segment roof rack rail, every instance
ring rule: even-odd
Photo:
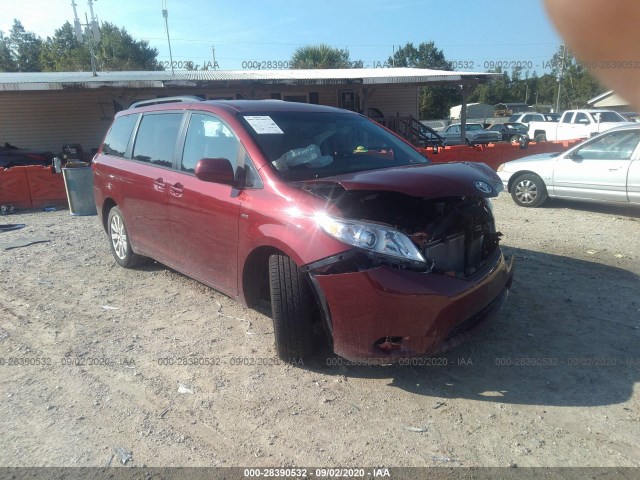
[[[129,109],[145,106],[161,104],[170,103],[175,103],[184,102],[188,103],[195,102],[199,102],[203,100],[199,97],[193,96],[175,96],[173,97],[164,97],[146,100],[139,101],[134,103],[129,106]]]

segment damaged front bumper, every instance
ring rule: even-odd
[[[318,270],[309,270],[311,282],[315,289],[332,337],[334,353],[349,360],[376,359],[387,362],[403,357],[438,353],[457,346],[481,328],[499,310],[506,299],[512,280],[513,258],[506,259],[497,248],[483,269],[466,278],[401,269],[386,265],[360,271],[326,274]]]

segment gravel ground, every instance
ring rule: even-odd
[[[504,193],[494,203],[504,249],[516,257],[515,279],[507,305],[489,328],[468,343],[444,356],[422,360],[423,365],[381,367],[345,366],[335,356],[322,357],[299,367],[280,363],[275,356],[271,319],[157,263],[134,271],[119,268],[112,259],[105,235],[95,217],[73,217],[68,211],[20,213],[1,218],[2,223],[26,223],[23,230],[0,233],[0,244],[32,236],[47,237],[50,242],[0,252],[0,357],[5,362],[0,368],[0,466],[99,466],[121,464],[119,453],[131,452],[127,466],[366,466],[640,466],[640,220],[640,209],[555,202],[541,209],[518,209]]]

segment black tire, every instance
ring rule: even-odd
[[[117,263],[122,267],[127,268],[131,268],[139,266],[148,261],[148,258],[137,254],[132,251],[131,245],[122,213],[117,207],[113,207],[109,212],[107,223],[107,230],[111,251]]]
[[[307,279],[296,263],[286,256],[281,254],[274,254],[269,257],[269,273],[272,313],[274,328],[275,344],[278,355],[282,360],[289,362],[298,362],[311,356],[313,352],[313,306],[314,298]]]
[[[535,134],[534,141],[537,142],[546,142],[547,140],[546,134],[537,134],[536,136]]]
[[[520,140],[521,136],[519,135],[511,135],[509,139],[510,143],[518,143]]]
[[[538,175],[532,174],[521,174],[513,182],[511,188],[511,195],[515,203],[520,206],[533,208],[541,206],[547,199],[548,195],[546,187],[543,181]]]

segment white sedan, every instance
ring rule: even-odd
[[[623,203],[640,205],[640,125],[615,128],[600,134],[562,153],[552,153],[533,155],[499,165],[497,172],[503,183],[506,191],[510,192],[515,203],[524,207],[539,207],[550,197],[613,203]]]

